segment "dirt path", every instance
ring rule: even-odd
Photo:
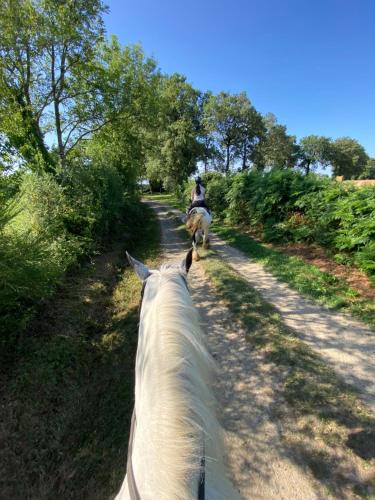
[[[283,404],[280,392],[278,376],[259,354],[252,350],[245,340],[244,335],[232,319],[229,311],[216,296],[210,283],[199,264],[194,263],[189,274],[189,285],[194,302],[200,313],[203,329],[207,336],[208,347],[217,362],[221,376],[217,380],[216,394],[223,408],[222,421],[226,433],[228,449],[228,467],[233,481],[244,499],[298,499],[305,500],[323,498],[320,487],[308,473],[294,461],[292,455],[281,442],[278,425],[272,420],[273,409]],[[175,261],[182,260],[189,245],[179,237],[174,219],[168,215],[170,209],[153,202],[148,202],[156,211],[161,222],[162,234],[162,243],[165,259]]]
[[[295,331],[299,337],[318,353],[323,359],[327,361],[344,380],[359,390],[361,398],[375,411],[375,332],[369,327],[345,314],[335,312],[302,297],[296,292],[264,270],[263,266],[253,261],[238,250],[228,245],[216,235],[211,234],[211,244],[213,249],[232,267],[241,275],[270,303],[277,308],[284,323]],[[182,213],[175,209],[167,208],[180,217]]]

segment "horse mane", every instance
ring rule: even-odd
[[[202,457],[205,456],[205,470],[207,486],[210,478],[213,499],[234,498],[231,484],[225,478],[225,470],[222,462],[223,450],[222,432],[215,414],[216,403],[210,386],[215,369],[213,360],[205,348],[196,312],[183,277],[177,267],[163,266],[149,277],[145,288],[141,313],[136,368],[135,408],[137,421],[132,462],[141,498],[196,500]]]

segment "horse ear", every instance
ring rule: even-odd
[[[188,273],[192,263],[192,258],[193,248],[191,248],[184,259],[181,264],[181,268],[182,272],[187,274]]]
[[[141,281],[145,281],[151,273],[150,272],[147,266],[130,256],[131,255],[127,252],[126,251],[126,255],[130,264],[133,268],[137,275],[140,279]]]

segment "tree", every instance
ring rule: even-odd
[[[145,174],[146,153],[155,141],[159,123],[159,112],[160,100],[158,95],[161,77],[157,69],[155,61],[151,58],[146,58],[142,49],[139,45],[121,47],[116,37],[112,37],[109,43],[102,46],[98,53],[98,66],[102,72],[101,81],[102,108],[103,118],[108,122],[97,131],[87,143],[85,154],[95,162],[103,165],[109,164],[117,169],[127,182],[134,184],[136,178]]]
[[[198,138],[200,123],[198,99],[199,101],[199,92],[192,87],[183,75],[175,74],[169,77],[165,76],[160,79],[158,94],[158,123],[156,129],[152,132],[147,155],[147,176],[152,181],[163,181],[164,186],[170,188],[176,188],[195,171],[201,148]]]
[[[254,163],[257,157],[256,155],[257,147],[264,138],[265,137],[266,129],[262,117],[251,104],[249,100],[247,100],[242,107],[240,115],[241,115],[240,122],[240,133],[238,143],[236,146],[238,151],[237,155],[241,160],[241,165],[243,171],[249,167],[249,162]]]
[[[55,139],[60,166],[65,167],[67,155],[81,140],[103,125],[103,117],[100,111],[100,98],[96,80],[98,73],[92,68],[96,47],[103,37],[104,31],[103,21],[101,15],[105,9],[101,0],[70,0],[63,2],[56,0],[3,0],[0,7],[0,28],[2,35],[0,45],[0,99],[3,115],[13,116],[16,126],[6,119],[4,131],[15,146],[19,148],[28,160],[39,154],[42,157],[47,169],[53,170],[55,159],[46,146],[45,133],[51,133]]]
[[[364,169],[359,177],[361,179],[375,179],[375,158],[369,158],[367,163]]]
[[[218,149],[215,143],[213,136],[206,128],[204,124],[200,129],[199,137],[199,141],[201,146],[200,151],[199,158],[203,163],[205,172],[208,172],[210,164],[215,165],[216,161],[222,162],[222,158]]]
[[[304,169],[306,174],[309,174],[311,169],[316,169],[319,165],[324,168],[330,165],[332,157],[332,150],[331,139],[323,136],[310,135],[302,138],[299,144],[299,148],[300,166]]]
[[[219,156],[219,152],[215,143],[215,139],[211,129],[207,121],[204,120],[204,110],[212,96],[212,93],[209,91],[200,94],[198,102],[199,110],[199,126],[198,139],[200,146],[199,160],[203,162],[205,173],[209,170],[209,165],[215,165],[215,162]]]
[[[368,157],[363,146],[361,146],[357,140],[347,137],[337,139],[333,142],[332,155],[333,174],[336,176],[344,176],[345,179],[351,179],[359,177],[363,171],[368,161]]]
[[[259,148],[255,151],[256,159],[256,168],[263,169],[265,165],[274,168],[289,168],[295,165],[297,154],[297,146],[295,140],[295,136],[288,135],[286,131],[286,126],[277,123],[276,116],[269,114],[264,117],[266,132],[264,140],[259,143]]]
[[[241,118],[243,106],[247,106],[249,103],[245,92],[236,95],[232,95],[221,91],[220,95],[211,95],[204,107],[203,118],[204,125],[211,136],[217,148],[218,156],[225,159],[223,169],[225,173],[229,172],[231,162],[238,157],[238,151],[240,147],[241,134],[244,130],[241,130]]]

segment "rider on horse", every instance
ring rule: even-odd
[[[202,184],[202,180],[199,176],[195,178],[196,186],[192,189],[191,196],[191,203],[188,209],[188,215],[192,209],[198,207],[202,207],[204,208],[210,213],[209,209],[205,201],[205,193],[206,191]]]

